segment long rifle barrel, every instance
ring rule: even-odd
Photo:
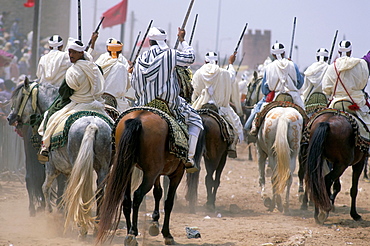
[[[78,38],[82,43],[82,35],[81,20],[81,5],[80,0],[78,0]]]
[[[189,45],[190,47],[193,39],[193,38],[195,30],[196,24],[197,24],[198,14],[196,14],[192,30],[191,36],[189,41]]]
[[[147,28],[146,33],[145,33],[140,46],[139,47],[139,48],[136,54],[135,58],[132,62],[132,66],[134,66],[137,58],[138,58],[139,55],[142,47],[144,43],[150,29],[152,24],[153,20],[151,20]]]
[[[244,52],[242,57],[238,65],[235,76],[235,78],[237,74],[243,61],[245,54],[245,52]]]
[[[134,45],[130,56],[129,61],[131,61],[132,60],[135,49],[138,42],[138,40],[141,34],[141,31],[139,31],[139,32]]]
[[[291,43],[289,58],[291,59],[292,58],[292,54],[294,41],[295,34],[296,22],[296,17],[294,17],[293,29]]]
[[[105,17],[103,16],[98,25],[97,28],[96,28],[94,33],[98,33],[98,32],[103,21]],[[86,52],[88,50],[92,42],[92,41],[91,37],[90,39],[87,46],[85,50]]]
[[[235,47],[234,53],[237,53],[237,51],[241,42],[241,41],[243,38],[248,25],[248,23],[246,23],[243,30],[238,42],[236,48]]]
[[[194,0],[190,0],[192,1],[190,3],[186,14],[182,25],[181,28],[182,29],[184,29],[186,25],[188,19],[193,5],[194,4]],[[174,49],[178,49],[177,48],[179,44],[179,41],[178,38],[174,47]]]
[[[338,30],[336,30],[336,31],[332,45],[328,61],[328,64],[330,64],[332,57],[336,41],[338,32]]]

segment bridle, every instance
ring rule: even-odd
[[[37,82],[33,82],[28,86],[24,85],[24,86],[22,89],[22,95],[23,95],[21,104],[20,105],[17,115],[19,118],[21,117],[23,113],[27,102],[30,97],[31,97],[31,101],[32,107],[33,112],[31,113],[35,114],[37,109],[37,103],[38,89],[39,85]]]

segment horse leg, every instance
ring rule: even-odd
[[[170,177],[169,175],[170,180],[170,184],[164,209],[165,212],[164,221],[161,232],[165,240],[165,244],[167,245],[171,245],[175,244],[173,237],[170,232],[169,226],[170,218],[171,213],[173,208],[176,191],[179,185],[183,175],[184,170],[180,167],[182,166],[180,164],[179,166],[175,172]]]
[[[213,175],[215,171],[215,169],[210,161],[206,160],[205,159],[206,165],[206,170],[207,174],[206,175],[205,180],[207,195],[207,201],[205,205],[206,208],[211,211],[214,211],[215,209],[213,198],[213,191],[215,183],[214,178],[213,180]]]
[[[159,222],[158,222],[160,217],[159,208],[161,197],[162,199],[163,192],[162,188],[160,184],[160,177],[158,177],[154,183],[153,194],[155,201],[155,205],[154,210],[152,216],[152,221],[149,227],[149,234],[152,236],[157,236],[159,233]]]
[[[50,200],[50,188],[53,182],[57,177],[60,173],[60,172],[56,170],[54,166],[53,167],[50,163],[46,163],[46,177],[43,185],[42,188],[45,199],[46,205],[46,210],[50,213],[53,211],[52,206]]]
[[[307,193],[304,189],[304,179],[305,171],[306,167],[305,167],[307,156],[307,150],[308,144],[303,144],[305,145],[301,145],[299,155],[299,159],[298,157],[299,163],[298,177],[299,179],[299,191],[298,189],[299,195],[299,200],[301,203],[301,210],[307,210],[308,208],[308,197]]]
[[[197,202],[198,194],[199,173],[200,172],[194,172],[196,173],[188,173],[186,174],[187,178],[187,188],[186,199],[189,203],[189,212],[195,214],[196,212],[195,210]]]
[[[59,174],[61,175],[58,175],[56,179],[57,179],[57,187],[58,185],[57,192],[57,198],[56,203],[58,207],[60,210],[62,209],[59,204],[61,203],[62,198],[64,191],[66,183],[66,176],[63,174]]]
[[[259,185],[261,189],[261,196],[263,200],[265,208],[266,207],[269,208],[270,211],[272,205],[272,201],[270,197],[266,194],[265,187],[265,172],[266,164],[267,154],[262,151],[263,150],[258,149],[258,161],[259,179]]]
[[[284,208],[284,212],[285,214],[289,214],[290,210],[289,211],[290,203],[290,190],[292,183],[292,176],[291,174],[287,182],[286,189],[286,194]]]
[[[108,173],[108,168],[103,167],[96,171],[97,175],[97,179],[96,182],[97,186],[96,199],[97,205],[96,216],[96,220],[99,221],[100,217],[100,211],[103,195],[104,197],[104,185],[103,187],[104,180]]]
[[[212,196],[212,200],[211,200],[213,208],[215,209],[216,196],[218,188],[219,188],[220,182],[221,174],[225,166],[226,160],[226,152],[221,158],[220,162],[219,160],[219,164],[217,167],[215,175],[213,190]]]
[[[124,196],[123,203],[122,202],[123,208],[123,213],[125,217],[126,221],[127,234],[129,234],[131,227],[131,210],[132,206],[131,193],[131,177],[129,177],[128,179],[127,185]]]
[[[361,220],[361,216],[357,213],[356,208],[356,200],[358,192],[358,182],[364,166],[366,162],[364,161],[368,159],[363,158],[360,162],[352,166],[352,186],[350,191],[351,199],[351,207],[350,214],[352,218],[356,221],[357,221]]]
[[[334,205],[335,199],[336,197],[341,190],[341,185],[340,180],[339,178],[335,180],[333,184],[333,192],[330,197],[330,199],[332,203],[332,211],[335,212],[335,203]]]

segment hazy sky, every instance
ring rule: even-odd
[[[293,51],[292,58],[302,70],[315,61],[315,53],[317,49],[323,47],[330,51],[336,29],[338,32],[337,43],[344,38],[352,41],[354,57],[361,57],[370,50],[370,34],[369,29],[370,17],[369,13],[370,7],[370,0],[356,0],[352,1],[336,0],[282,0],[278,1],[266,0],[195,0],[186,28],[187,34],[186,39],[189,40],[192,27],[196,14],[198,14],[198,21],[193,41],[193,46],[199,45],[199,51],[202,57],[207,51],[215,51],[217,43],[217,33],[218,27],[218,51],[222,56],[231,54],[235,48],[244,26],[247,22],[249,30],[272,30],[271,44],[277,40],[285,44],[287,53],[289,54],[291,41],[294,16],[297,20],[294,44],[299,47]],[[142,32],[141,39],[150,21],[153,20],[153,26],[163,27],[169,35],[169,40],[173,44],[176,39],[177,27],[181,26],[191,0],[128,0],[128,6],[127,21],[125,25],[124,51],[131,51],[130,42],[131,25],[131,13],[134,12],[135,18],[133,25],[133,37],[135,41],[138,31]],[[81,0],[82,6],[82,19],[83,41],[87,43],[103,12],[122,0]],[[98,43],[105,43],[106,39],[110,37],[120,38],[120,25],[109,28],[101,29]],[[71,0],[71,36],[77,37],[77,0]],[[238,51],[239,59],[243,53],[242,46]],[[96,15],[94,10],[95,2],[97,2]],[[333,58],[337,51],[336,48]]]

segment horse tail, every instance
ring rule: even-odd
[[[326,137],[330,129],[330,126],[328,122],[321,122],[316,129],[313,134],[309,144],[308,150],[308,154],[306,166],[307,169],[306,174],[306,182],[307,190],[311,193],[311,198],[315,204],[317,206],[325,211],[329,211],[331,207],[331,203],[327,193],[323,170],[323,150]]]
[[[291,149],[288,140],[288,127],[290,122],[288,117],[279,117],[277,125],[275,141],[272,147],[275,153],[277,162],[275,169],[273,173],[272,182],[273,187],[276,191],[277,194],[281,194],[284,190],[287,182],[291,175],[290,170],[290,157]]]
[[[104,242],[110,234],[111,228],[117,229],[121,214],[121,209],[128,183],[131,180],[128,175],[132,174],[140,142],[140,137],[139,137],[142,127],[142,123],[140,119],[137,118],[133,119],[128,119],[125,123],[125,129],[120,139],[110,173],[108,177],[105,191],[105,195],[101,206],[100,215],[99,229],[96,240],[98,242]]]
[[[95,198],[93,187],[94,178],[93,178],[94,148],[95,134],[98,130],[98,126],[92,122],[86,128],[83,136],[78,154],[73,166],[62,201],[62,204],[65,206],[66,212],[65,231],[71,221],[77,222],[80,227],[89,227],[94,228],[96,223],[92,215],[92,207],[94,206]]]

